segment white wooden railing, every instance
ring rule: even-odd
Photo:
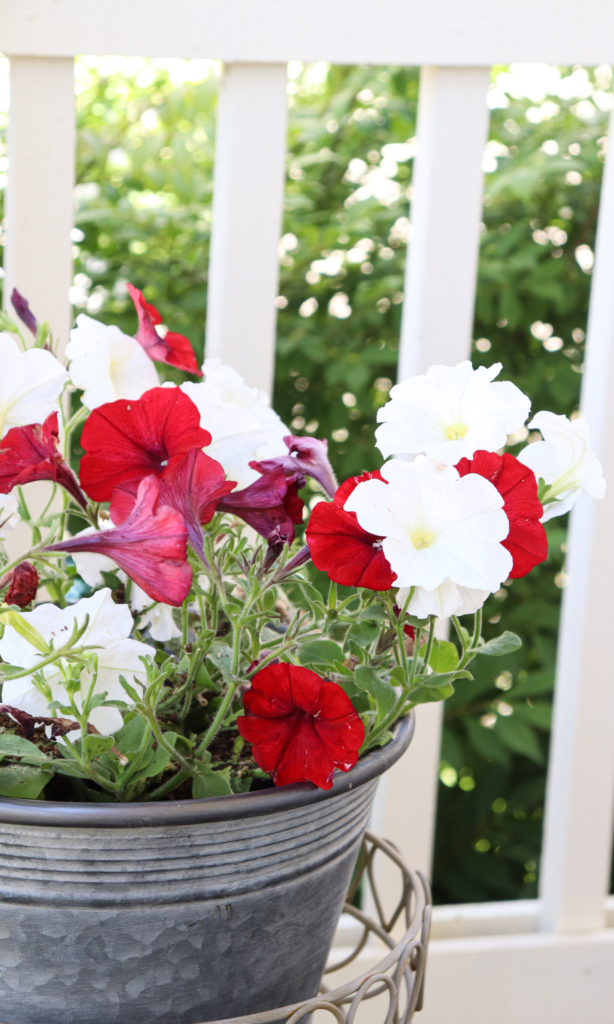
[[[224,62],[218,130],[208,302],[207,351],[235,366],[251,383],[270,389],[273,375],[279,238],[283,203],[286,119],[286,64],[291,59],[422,66],[409,254],[400,351],[400,377],[423,370],[433,362],[454,363],[468,355],[472,328],[482,186],[481,160],[489,126],[485,98],[492,64],[511,61],[595,65],[614,62],[614,6],[610,0],[516,0],[513,4],[484,0],[169,0],[0,0],[0,50],[10,57],[11,87],[4,300],[16,284],[65,340],[70,326],[72,191],[74,176],[74,56],[85,53],[219,59]],[[539,900],[438,910],[422,1024],[551,1024],[605,1024],[614,1018],[614,909],[606,897],[611,857],[614,801],[614,689],[612,643],[614,559],[614,362],[614,160],[605,164],[589,322],[582,400],[610,488],[604,502],[579,501],[573,514],[558,663]],[[429,704],[419,709],[416,738],[405,758],[384,780],[375,828],[398,843],[413,866],[428,869],[432,847],[442,707]],[[241,171],[245,152],[258,153],[247,176]]]

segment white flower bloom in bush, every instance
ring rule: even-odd
[[[589,446],[589,428],[584,420],[578,419],[571,421],[565,416],[542,410],[535,416],[529,425],[531,429],[540,430],[544,439],[528,445],[518,456],[519,460],[532,469],[537,479],[543,479],[548,488],[540,496],[544,509],[543,522],[570,510],[582,489],[595,498],[604,498],[606,487],[601,465]]]
[[[500,542],[508,535],[509,521],[503,509],[503,499],[492,483],[475,473],[461,478],[456,470],[424,457],[419,457],[412,463],[401,460],[390,460],[380,470],[387,483],[374,479],[358,484],[344,505],[345,510],[356,513],[360,526],[372,534],[383,537],[382,548],[401,588],[416,586],[428,591],[436,590],[448,579],[458,586],[490,592],[496,590],[512,569],[512,557]]]
[[[421,587],[416,587],[406,611],[420,618],[428,618],[431,614],[443,618],[453,615],[460,615],[471,614],[480,609],[491,591],[459,587],[448,578],[437,588],[433,590],[427,590]],[[409,588],[401,588],[398,592],[396,600],[397,606],[404,608],[409,592]]]
[[[71,339],[66,348],[66,355],[70,362],[70,378],[75,386],[84,391],[82,402],[91,410],[103,404],[121,399],[137,399],[146,391],[159,385],[159,380],[155,367],[141,346],[135,339],[123,334],[117,326],[109,326],[82,314],[77,319],[77,327],[71,331]]]
[[[139,620],[139,628],[143,630],[149,626],[151,638],[157,641],[164,642],[181,636],[181,632],[174,623],[171,606],[165,604],[153,603],[151,599],[136,583],[132,582],[130,593],[130,606],[133,612],[140,612],[147,608],[147,612]],[[124,583],[126,579],[125,574],[110,557],[92,552],[73,552],[73,557],[79,576],[91,587],[101,586],[105,582],[101,572],[114,572]],[[80,536],[90,535],[97,532],[94,527],[89,527],[75,535]],[[101,529],[113,529],[113,524],[109,521],[102,521]]]
[[[381,426],[376,429],[376,443],[384,456],[421,453],[449,465],[454,465],[463,457],[471,458],[476,450],[494,451],[506,444],[507,435],[523,426],[530,410],[530,400],[511,382],[492,382],[503,366],[499,363],[474,370],[470,361],[465,361],[454,367],[432,366],[425,375],[409,378],[392,388],[389,402],[377,413]]]
[[[8,532],[15,528],[21,520],[18,510],[18,499],[14,492],[9,494],[0,494],[0,540],[3,540]]]
[[[217,359],[206,359],[203,365],[205,382],[184,384],[180,387],[197,406],[201,415],[201,426],[212,434],[212,444],[206,448],[206,453],[221,463],[228,479],[236,480],[239,488],[245,487],[259,477],[258,472],[250,468],[249,463],[288,454],[282,438],[290,432],[270,405],[269,398],[263,390],[247,386],[240,375]]]
[[[13,427],[43,422],[52,412],[59,410],[58,399],[68,379],[68,373],[61,364],[50,352],[40,349],[22,350],[19,344],[8,334],[0,334],[0,438]]]
[[[75,620],[80,626],[89,615],[89,624],[78,646],[94,646],[94,651],[98,656],[98,676],[94,693],[107,691],[108,699],[129,700],[118,679],[121,673],[132,685],[145,681],[145,672],[140,656],[154,656],[156,651],[152,647],[128,638],[133,627],[133,621],[128,606],[113,603],[110,589],[104,589],[62,610],[52,604],[42,604],[22,616],[25,621],[37,630],[48,643],[53,643],[56,650],[71,637]],[[18,679],[3,681],[2,702],[33,715],[49,715],[48,706],[49,700],[37,688],[32,674]],[[0,643],[0,656],[8,664],[34,670],[44,656],[12,627],[7,625]],[[120,711],[112,707],[98,707],[91,712],[89,720],[101,733],[109,734],[122,727],[123,721]],[[50,700],[68,701],[58,664],[51,664],[42,670],[51,695]],[[81,696],[77,692],[75,702],[80,708]]]

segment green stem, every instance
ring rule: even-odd
[[[159,800],[171,792],[191,775],[187,771],[181,770],[169,780],[145,796],[144,800],[148,802]]]
[[[428,665],[432,650],[434,638],[435,626],[435,618],[433,615],[431,618],[428,638],[427,645],[424,657],[424,662],[425,670]]]
[[[225,717],[227,711],[230,705],[239,682],[238,680],[233,680],[228,683],[227,690],[213,721],[203,739],[196,752],[196,757],[201,758],[216,735]]]

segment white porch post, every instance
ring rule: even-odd
[[[483,180],[481,164],[490,119],[486,99],[491,69],[484,67],[426,67],[421,71],[417,129],[418,153],[415,159],[413,180],[414,196],[411,205],[412,236],[408,252],[398,380],[423,372],[435,363],[454,364],[468,357],[473,324]]]
[[[569,931],[603,928],[612,851],[612,828],[614,808],[614,682],[612,666],[612,581],[614,577],[614,546],[611,533],[614,521],[614,288],[614,161],[610,155],[604,168],[587,339],[587,359],[582,391],[582,407],[591,426],[591,444],[602,463],[609,489],[601,502],[581,494],[571,516],[567,571],[570,581],[564,595],[559,641],[553,728],[549,766],[541,876],[543,903],[542,928]]]
[[[491,73],[488,68],[423,67],[421,72],[417,129],[418,149],[413,175],[414,195],[411,205],[412,236],[408,252],[398,380],[423,372],[434,363],[454,364],[469,357],[473,323],[483,179],[481,164],[490,119],[485,100]],[[435,703],[417,707],[415,738],[403,758],[387,774],[381,783],[374,818],[375,830],[396,843],[410,864],[430,875],[434,837],[443,704]],[[438,623],[438,636],[447,636],[447,622]],[[386,878],[381,878],[379,885],[386,895]]]
[[[224,68],[219,95],[206,339],[206,356],[220,358],[244,376],[248,384],[271,392],[273,383],[278,269],[277,245],[281,233],[285,170],[287,111],[287,69],[285,64],[229,64]]]
[[[32,310],[39,321],[48,320],[62,350],[67,342],[71,323],[71,313],[68,294],[72,279],[71,230],[73,223],[73,188],[75,172],[74,59],[12,56],[10,60],[10,101],[8,139],[9,177],[7,186],[4,306],[15,316],[9,301],[14,286],[28,299]]]

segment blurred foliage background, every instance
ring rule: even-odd
[[[289,68],[289,135],[284,231],[279,250],[278,342],[274,405],[293,431],[327,437],[339,478],[382,464],[372,442],[376,415],[395,379],[401,313],[419,76],[416,69],[293,64]],[[491,134],[484,155],[485,186],[481,249],[472,358],[475,365],[503,361],[503,378],[512,379],[532,397],[533,408],[570,414],[577,406],[583,365],[583,348],[602,164],[607,146],[607,124],[611,98],[611,68],[551,68],[535,65],[493,69],[490,94]],[[159,309],[166,325],[189,336],[198,354],[203,354],[218,68],[213,62],[85,58],[77,61],[78,153],[74,240],[75,274],[71,298],[76,308],[135,333],[137,321],[125,284],[134,282]],[[445,707],[434,877],[435,896],[438,902],[474,901],[536,896],[554,665],[561,590],[565,584],[565,519],[549,523],[549,560],[528,578],[501,588],[485,605],[486,636],[508,627],[523,636],[523,648],[502,667],[483,658],[472,682],[461,685]],[[513,453],[527,440],[525,430],[510,440]],[[257,154],[244,153],[245,176]],[[0,157],[0,186],[6,166],[4,143]],[[236,280],[236,301],[241,302],[241,280]]]

